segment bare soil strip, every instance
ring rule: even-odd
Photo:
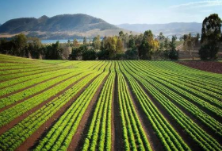
[[[114,104],[113,106],[114,110],[113,108],[114,115],[112,120],[114,121],[114,128],[112,130],[114,129],[115,130],[111,132],[114,133],[114,142],[111,143],[115,144],[112,146],[114,146],[113,150],[116,151],[123,151],[124,149],[123,132],[122,122],[121,119],[119,103],[118,98],[118,81],[117,72],[115,78],[114,90],[115,88],[114,93],[114,100],[113,104]]]
[[[144,112],[142,107],[138,101],[136,96],[132,91],[131,92],[132,88],[127,78],[125,76],[125,78],[127,82],[127,87],[130,94],[131,99],[133,100],[133,104],[137,114],[139,117],[140,123],[141,123],[144,130],[146,134],[146,136],[151,146],[152,150],[160,151],[164,151],[164,147],[160,140],[155,132],[155,131],[151,124],[146,116],[146,113]]]
[[[75,75],[71,77],[64,79],[64,80],[54,84],[52,86],[48,87],[47,88],[40,91],[36,93],[25,98],[14,103],[7,106],[5,106],[5,107],[0,109],[0,112],[4,112],[3,111],[12,107],[22,102],[26,101],[26,100],[35,96],[42,93],[43,92],[48,90],[52,88],[57,85],[58,85],[63,82],[72,78],[79,75],[78,73],[77,75]]]
[[[6,94],[2,96],[0,96],[0,100],[2,98],[4,98],[11,95],[18,93],[25,90],[36,86],[43,83],[57,78],[68,74],[70,73],[66,73],[66,74],[59,75],[55,77],[50,78],[35,84],[24,88],[18,90],[8,94]]]
[[[21,121],[25,118],[29,116],[31,114],[38,110],[45,105],[51,101],[56,98],[60,95],[62,94],[73,86],[87,76],[89,75],[87,75],[83,77],[77,81],[71,84],[55,95],[50,97],[49,99],[43,102],[31,109],[20,116],[16,118],[9,123],[2,127],[1,127],[0,131],[0,135],[2,135],[2,134],[10,129]]]
[[[176,131],[180,136],[186,143],[191,149],[192,150],[201,150],[202,148],[195,142],[193,140],[183,129],[176,121],[168,112],[162,105],[162,104],[153,97],[146,89],[141,82],[136,79],[138,83],[139,83],[141,87],[145,92],[150,99],[158,109],[164,117],[168,122]]]
[[[72,104],[81,94],[96,77],[99,77],[97,76],[94,78],[85,86],[75,95],[63,106],[50,118],[42,125],[28,138],[16,149],[17,151],[32,150],[39,144],[40,140],[46,136],[48,131],[49,131],[58,120],[66,111]],[[77,83],[82,80],[82,79],[86,77],[85,75],[84,77],[74,83],[68,87],[67,86],[66,90],[59,94],[60,95],[72,87]]]
[[[111,110],[112,108],[111,115],[111,122],[112,126],[111,124],[111,131],[112,142],[111,146],[112,144],[111,149],[113,151],[115,151],[115,123],[114,125],[115,115],[114,117],[115,113],[115,108],[114,104],[115,98],[115,90],[116,80],[116,76],[114,81],[115,81],[113,88],[113,90],[112,95],[113,93],[112,97],[112,101],[111,106],[112,104]]]
[[[86,112],[84,113],[82,118],[79,124],[75,134],[73,135],[72,140],[69,146],[68,151],[70,151],[81,150],[83,146],[85,140],[85,136],[86,136],[90,127],[90,126],[93,116],[94,111],[96,107],[97,102],[101,93],[102,87],[103,89],[104,84],[108,77],[108,74],[104,79],[103,81],[97,90],[92,99],[90,102],[89,106],[87,108]]]
[[[209,72],[217,73],[222,74],[222,66],[220,62],[207,61],[203,62],[205,61],[181,61],[177,62],[177,63],[193,68]]]

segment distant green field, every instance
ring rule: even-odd
[[[218,151],[222,150],[222,75],[203,71],[191,68],[169,61],[77,61],[35,60],[3,55],[0,55],[0,151],[23,150],[48,151],[49,150],[94,150],[105,151],[116,150],[127,151],[132,150],[136,151],[161,150],[174,150],[183,151],[193,150]]]

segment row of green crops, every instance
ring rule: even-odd
[[[153,77],[151,72],[149,72],[149,75],[143,72],[141,72],[143,70],[140,70],[141,78],[142,77],[146,77],[145,79],[154,86],[160,91],[171,99],[179,104],[192,114],[197,118],[200,119],[200,120],[217,134],[221,136],[222,136],[222,124],[218,121],[213,118],[203,111],[189,101],[184,98],[173,91],[170,89],[176,90],[179,89],[176,87],[169,87],[172,89],[167,88],[166,86],[171,86],[169,85],[171,84],[164,81],[160,81],[166,85],[162,85],[160,82],[159,84],[160,78]],[[221,112],[221,110],[214,107],[215,108],[217,109],[213,110],[215,111]],[[186,91],[182,91],[181,93],[186,93]],[[158,75],[156,71],[155,74],[158,77]],[[151,79],[154,78],[156,79],[156,81]],[[210,104],[205,103],[206,106]],[[133,68],[133,65],[131,65],[131,68]],[[137,70],[136,68],[133,69]],[[198,101],[198,98],[197,99]]]
[[[58,76],[62,76],[71,72],[68,70],[64,71],[63,69],[63,72],[54,72],[52,75],[51,72],[46,72],[49,73],[45,75],[34,79],[32,80],[31,80],[17,84],[3,89],[1,89],[0,93],[0,97],[1,96],[14,92],[27,87],[34,85],[39,84],[43,81],[49,80],[55,78],[60,77]]]
[[[166,150],[190,150],[189,148],[182,139],[167,121],[164,117],[158,110],[147,95],[146,94],[141,87],[133,77],[129,74],[128,74],[126,70],[124,69],[122,64],[120,64],[120,68],[123,72],[124,74],[127,78],[132,88],[133,93],[135,94],[137,99],[141,106],[147,118],[152,125],[153,129],[154,129]]]
[[[177,80],[175,77],[176,76],[171,76],[163,75],[161,70],[158,70],[160,71],[153,69],[155,70],[150,69],[149,71],[145,71],[144,68],[142,69],[139,70],[142,71],[152,78],[166,83],[170,83],[168,84],[172,86],[169,88],[171,88],[180,93],[180,95],[183,95],[191,99],[200,105],[205,104],[204,106],[209,103],[208,107],[211,107],[211,104],[222,108],[222,102],[218,100],[222,98],[222,95],[215,93],[214,92],[213,95],[218,97],[217,99],[214,97],[212,97],[204,93],[212,93],[210,90],[204,90],[199,87],[199,90],[196,90],[192,88],[191,84],[187,84],[186,82],[180,81],[180,77],[179,76]],[[213,108],[212,106],[212,110],[215,110],[214,106]],[[204,100],[201,100],[202,97]],[[144,66],[142,65],[140,64],[140,66]],[[136,66],[138,65],[133,65]],[[202,93],[201,91],[202,89]],[[189,86],[186,86],[187,85]]]
[[[16,105],[8,109],[3,111],[4,112],[0,112],[0,127],[6,124],[17,117],[41,103],[47,100],[58,93],[63,90],[67,87],[73,83],[74,83],[84,77],[88,75],[89,77],[89,73],[86,72],[82,74],[74,77],[61,83],[62,84],[57,85],[52,88],[45,91],[28,99],[27,100]]]
[[[130,70],[127,71],[132,75],[139,81],[143,84],[143,85],[158,102],[164,107],[167,111],[175,120],[187,133],[193,140],[194,141],[204,150],[221,150],[222,148],[222,146],[213,138],[202,129],[191,119],[187,116],[175,105],[165,96],[156,88],[153,86],[151,81],[149,81],[149,79],[146,74],[141,73],[143,72],[138,72],[134,69],[131,66]]]
[[[139,120],[139,118],[137,114],[133,104],[132,99],[130,96],[129,88],[123,75],[119,70],[119,68],[118,63],[116,66],[118,82],[118,98],[119,106],[120,106],[119,110],[121,117],[123,129],[124,149],[125,150],[129,151],[130,150],[138,150],[142,151],[147,150],[147,151],[152,149],[151,148],[145,133]]]
[[[60,82],[65,81],[71,78],[80,74],[82,73],[79,73],[72,72],[70,73],[61,75],[61,76],[54,78],[39,84],[34,87],[29,88],[9,96],[5,97],[1,99],[0,100],[0,108],[2,108],[6,106],[14,103],[18,101],[23,100],[32,95],[35,95],[42,91],[46,91],[45,90],[50,88],[50,87],[58,85]]]
[[[38,151],[41,150],[67,150],[71,141],[72,141],[72,138],[75,133],[83,115],[96,92],[99,87],[102,83],[102,82],[107,75],[107,71],[106,73],[103,73],[94,80],[86,89],[73,103],[59,119],[47,133],[45,137],[41,140],[39,144],[34,150]]]
[[[101,73],[94,73],[82,80],[70,88],[62,94],[54,99],[44,106],[23,120],[8,131],[6,132],[0,136],[0,144],[4,144],[0,146],[1,150],[14,150],[18,147],[32,134],[44,123],[51,117],[74,96],[82,89],[94,78],[99,74]],[[77,80],[76,76],[74,79],[70,82],[73,82]],[[55,91],[58,87],[54,89],[51,89],[51,91]],[[64,85],[61,84],[60,86],[64,89]],[[12,113],[12,111],[8,111],[8,113]],[[14,109],[14,111],[18,110],[19,109]],[[23,104],[28,107],[28,103],[27,105]],[[48,94],[51,96],[49,93],[45,93]]]
[[[4,88],[14,85],[18,84],[22,82],[30,81],[36,78],[38,78],[51,74],[57,73],[59,71],[49,71],[47,72],[39,73],[32,75],[18,78],[10,80],[11,81],[7,81],[1,82],[0,87],[1,90]]]
[[[111,149],[111,139],[112,141],[111,132],[111,114],[112,106],[113,94],[114,86],[115,74],[113,71],[109,76],[102,90],[95,109],[90,126],[87,136],[86,136],[84,145],[82,150],[86,151],[91,150],[96,150],[103,151],[105,150],[110,151]],[[114,64],[112,66],[114,69]]]

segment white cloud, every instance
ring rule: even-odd
[[[196,8],[207,7],[222,6],[222,0],[207,0],[209,1],[203,0],[205,1],[191,2],[182,4],[176,5],[171,6],[170,8]]]

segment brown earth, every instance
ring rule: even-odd
[[[113,146],[112,150],[115,151],[120,151],[124,150],[124,145],[123,132],[122,119],[121,121],[120,109],[118,95],[118,79],[117,72],[116,72],[114,88],[114,96],[113,107],[112,105],[114,114],[112,117],[112,122],[114,123],[114,127],[112,127],[112,134],[113,138],[112,138],[114,142],[112,142]]]
[[[222,63],[218,62],[208,61],[178,61],[177,63],[193,68],[209,72],[217,73],[222,74]]]

